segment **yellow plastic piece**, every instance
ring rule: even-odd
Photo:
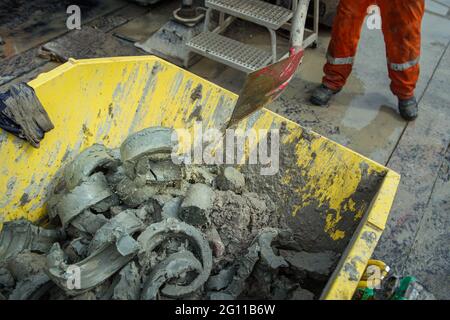
[[[386,263],[380,260],[376,260],[370,259],[367,266],[366,271],[363,275],[362,278],[362,280],[368,280],[368,279],[370,276],[370,272],[368,273],[367,271],[369,267],[376,267],[380,273],[381,279],[382,279],[387,275],[390,270],[390,267],[386,265]]]
[[[387,276],[390,270],[389,266],[386,265],[386,263],[380,260],[376,260],[370,259],[368,262],[366,269],[364,273],[361,278],[360,282],[358,284],[358,288],[362,288],[363,289],[368,287],[369,285],[380,284],[383,279]],[[371,267],[376,267],[378,272],[373,274],[373,270],[369,269]]]
[[[60,174],[59,169],[87,147],[95,143],[102,143],[109,147],[118,147],[128,135],[147,127],[159,125],[168,127],[193,129],[195,122],[201,120],[204,128],[222,127],[231,116],[232,110],[238,96],[172,64],[153,56],[72,60],[47,73],[42,74],[28,84],[34,88],[56,128],[47,134],[39,149],[35,149],[14,136],[0,132],[0,151],[2,166],[0,170],[0,219],[7,221],[20,218],[36,221],[44,216],[46,199],[55,186],[56,177]],[[285,193],[280,195],[284,203],[290,203],[286,213],[295,221],[301,221],[307,212],[318,212],[314,218],[323,222],[323,230],[316,230],[316,234],[305,234],[313,239],[322,239],[343,248],[341,259],[322,294],[322,299],[351,299],[375,247],[384,229],[400,178],[398,174],[354,152],[268,110],[264,109],[238,124],[240,129],[280,129],[283,133],[280,145],[282,152],[288,155],[291,165],[280,170],[275,182]],[[384,176],[371,199],[362,200],[355,196],[365,174],[377,173]],[[355,226],[350,228],[344,222],[353,221]],[[200,90],[201,96],[194,94]]]

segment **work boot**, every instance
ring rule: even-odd
[[[310,98],[310,102],[315,105],[320,106],[324,106],[328,104],[332,96],[339,92],[341,90],[333,90],[329,88],[323,84],[322,83],[319,87],[314,90]]]
[[[401,117],[406,120],[409,121],[415,120],[418,116],[418,105],[417,101],[415,97],[411,97],[413,98],[405,99],[406,100],[399,99],[399,101],[398,106]]]

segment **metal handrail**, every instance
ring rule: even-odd
[[[294,50],[296,52],[303,49],[303,44],[305,29],[305,27],[310,0],[299,0],[296,11],[294,14],[291,32],[291,46]]]

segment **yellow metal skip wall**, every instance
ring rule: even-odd
[[[384,174],[390,171],[383,166],[358,154],[351,150],[313,132],[307,132],[309,139],[304,138],[306,130],[297,124],[265,109],[243,121],[238,127],[244,130],[253,129],[257,130],[270,128],[275,129],[282,127],[282,123],[286,124],[285,133],[282,137],[281,147],[291,144],[295,144],[295,150],[293,155],[296,166],[292,169],[287,170],[280,178],[281,183],[292,187],[293,194],[289,196],[297,198],[297,203],[292,209],[292,215],[296,216],[313,201],[318,201],[318,206],[326,203],[330,210],[326,218],[325,231],[335,242],[351,235],[346,234],[347,230],[341,230],[338,226],[342,218],[342,211],[353,211],[355,220],[359,220],[367,210],[370,204],[358,205],[352,198],[361,180],[363,173],[361,167],[362,163],[367,164],[368,174],[375,172]],[[306,180],[306,185],[298,186],[293,185],[293,177],[300,175]],[[394,196],[396,188],[394,188]]]
[[[309,139],[302,138],[306,130],[297,124],[265,109],[245,120],[238,126],[244,130],[251,128],[256,129],[279,128],[286,123],[286,134],[281,142],[282,147],[291,143],[295,144],[295,160],[298,167],[293,172],[287,171],[281,177],[281,183],[291,185],[294,175],[301,175],[307,181],[306,185],[296,188],[293,184],[293,194],[288,196],[298,199],[298,205],[292,208],[292,215],[297,216],[301,220],[301,211],[312,200],[319,200],[319,206],[326,202],[336,213],[328,213],[324,230],[333,240],[338,241],[345,237],[351,237],[350,241],[338,265],[329,280],[322,294],[321,299],[332,300],[351,300],[361,277],[384,230],[399,183],[400,177],[397,173],[349,149],[313,132],[308,131]],[[361,163],[368,164],[368,172],[384,173],[385,175],[379,190],[370,203],[355,210],[356,205],[351,199],[357,188],[362,176]],[[358,228],[351,234],[345,234],[350,231],[338,229],[342,209],[354,210],[354,217],[361,220]],[[299,170],[308,167],[307,171]]]
[[[102,143],[110,147],[117,147],[129,134],[150,126],[159,125],[183,128],[188,121],[187,116],[191,114],[199,103],[205,106],[199,114],[207,126],[214,125],[214,119],[221,119],[220,113],[230,109],[237,97],[230,92],[154,57],[133,57],[84,60],[78,61],[73,60],[45,74],[30,82],[55,125],[55,129],[47,134],[40,149],[35,149],[18,139],[6,133],[0,133],[0,150],[2,166],[0,174],[0,214],[6,221],[23,217],[34,221],[42,216],[45,197],[56,171],[64,161],[69,161],[82,150],[95,143]],[[190,96],[199,83],[203,86],[202,100],[193,102]],[[69,94],[75,92],[76,96]]]
[[[221,127],[230,114],[238,96],[158,58],[150,57],[135,57],[109,58],[71,61],[30,82],[49,114],[56,128],[46,136],[40,149],[34,149],[27,144],[5,133],[0,133],[0,151],[2,166],[0,173],[0,219],[11,220],[23,217],[35,221],[45,213],[44,206],[47,192],[53,188],[52,182],[63,162],[69,161],[82,150],[95,143],[102,143],[110,147],[116,147],[131,133],[150,126],[161,125],[176,128],[191,128],[196,120],[202,120],[204,127]],[[283,136],[282,145],[295,144],[295,157],[299,168],[308,167],[308,171],[286,172],[280,182],[290,186],[293,175],[304,174],[307,184],[294,190],[292,197],[298,198],[298,205],[292,208],[292,214],[301,218],[301,210],[312,200],[327,203],[336,213],[329,215],[324,231],[336,242],[345,237],[353,239],[322,296],[326,299],[350,299],[367,262],[384,228],[398,184],[399,176],[386,168],[344,147],[314,133],[309,133],[316,138],[310,141],[303,140],[304,128],[274,113],[264,109],[241,123],[239,127],[243,129],[260,129],[279,128],[286,123],[288,134]],[[387,173],[380,190],[370,206],[360,206],[358,210],[351,200],[361,178],[360,163],[368,164],[369,170]],[[339,230],[340,213],[345,203],[345,210],[354,211],[355,218],[364,221],[355,234],[346,234],[347,230]],[[200,84],[202,88],[201,98],[195,102],[191,97]],[[366,240],[369,231],[371,241]]]
[[[400,176],[396,173],[389,170],[377,194],[367,212],[353,236],[339,263],[322,294],[321,298],[328,300],[350,300],[355,292],[359,281],[385,228],[387,220],[400,180]]]

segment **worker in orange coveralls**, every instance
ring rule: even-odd
[[[421,40],[421,24],[425,9],[424,0],[341,0],[338,7],[332,30],[332,35],[327,54],[327,62],[324,67],[324,75],[322,85],[315,90],[310,99],[311,103],[321,106],[327,105],[332,96],[341,90],[350,74],[356,53],[361,31],[369,6],[375,4],[379,5],[382,22],[382,30],[386,46],[388,71],[391,82],[390,89],[398,97],[399,101],[398,105],[400,114],[408,122],[418,117],[418,105],[414,93],[419,74],[419,64]]]

